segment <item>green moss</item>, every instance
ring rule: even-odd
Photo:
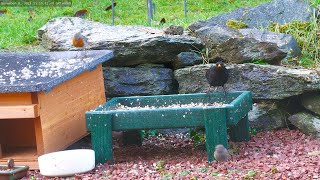
[[[272,23],[268,28],[268,30],[273,32],[280,33],[291,34],[296,40],[301,50],[302,56],[291,62],[306,67],[314,67],[319,65],[320,51],[320,30],[319,32],[320,27],[319,22],[318,24],[317,19],[314,18],[312,21],[308,22],[295,21],[290,23],[282,24]]]
[[[272,22],[268,28],[271,31],[276,31],[282,33],[286,33],[294,29],[296,30],[305,31],[310,31],[311,23],[312,22],[308,22],[294,21],[294,22],[283,24],[273,23]]]
[[[234,29],[241,29],[246,28],[249,26],[243,22],[231,19],[232,20],[228,20],[226,24],[227,26],[228,27]]]
[[[253,60],[251,63],[255,64],[266,65],[269,63],[265,61],[267,60],[263,59],[256,59],[258,60]]]

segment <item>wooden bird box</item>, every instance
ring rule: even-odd
[[[94,51],[88,51],[86,55],[81,52],[72,51],[62,52],[20,53],[4,53],[0,54],[0,164],[12,157],[17,165],[28,165],[32,169],[38,168],[37,159],[40,155],[60,150],[62,150],[83,137],[87,134],[85,117],[84,113],[100,104],[105,102],[105,96],[104,85],[101,62],[102,63],[108,60],[113,56],[111,51],[105,50],[98,50]]]

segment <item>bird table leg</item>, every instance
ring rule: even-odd
[[[216,145],[220,144],[224,145],[224,147],[228,148],[227,139],[227,133],[226,118],[226,114],[223,108],[219,108],[215,109],[204,109],[204,122],[205,126],[206,142],[206,150],[209,164],[213,161],[213,157]]]
[[[100,163],[104,163],[109,160],[111,160],[112,165],[114,163],[113,158],[112,136],[112,117],[110,114],[106,115],[95,115],[91,116],[91,122],[92,126],[91,133],[92,144],[92,148],[95,152],[95,162],[96,164]]]
[[[241,119],[236,125],[232,125],[229,127],[230,131],[230,137],[231,141],[236,142],[245,141],[249,141],[250,139],[249,126],[248,115],[247,115]]]

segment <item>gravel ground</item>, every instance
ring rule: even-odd
[[[259,133],[248,142],[241,142],[237,143],[229,142],[232,158],[228,162],[208,164],[204,148],[194,147],[192,141],[188,139],[185,135],[163,136],[151,137],[145,139],[141,147],[133,146],[114,148],[115,165],[102,164],[98,165],[95,169],[87,173],[74,176],[66,179],[141,179],[145,180],[152,179],[250,179],[320,179],[320,139],[316,139],[305,135],[297,130],[282,129],[275,131]],[[24,179],[48,179],[40,175],[39,171],[29,171],[28,176]],[[60,178],[50,178],[54,180]]]

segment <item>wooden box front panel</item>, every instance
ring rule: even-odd
[[[105,102],[105,94],[102,70],[102,66],[98,64],[97,68],[91,71],[87,71],[55,87],[49,92],[39,92],[38,97],[41,125],[43,141],[43,152],[46,153],[64,149],[87,134],[85,119],[85,112],[92,109]]]
[[[14,119],[13,116],[20,116],[22,111],[15,111],[22,108],[18,107],[28,106],[33,104],[32,97],[31,93],[26,92],[24,93],[0,93],[0,143],[3,150],[7,149],[9,147],[31,147],[36,145],[35,136],[34,123],[33,119]],[[8,107],[12,108],[12,111],[8,110]],[[7,119],[7,117],[11,117],[13,119]]]
[[[27,92],[23,92],[25,93],[0,93],[0,106],[13,105],[27,105],[32,104],[32,98],[31,93]]]

